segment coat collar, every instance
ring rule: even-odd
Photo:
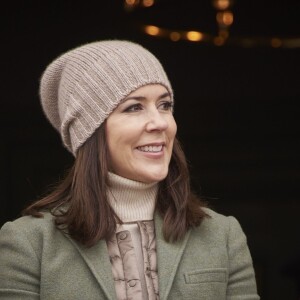
[[[183,253],[190,235],[190,231],[189,230],[181,242],[173,243],[167,243],[163,237],[162,230],[163,220],[156,212],[154,220],[155,224],[157,257],[158,265],[159,288],[160,300],[166,300],[169,294]],[[111,264],[109,260],[109,256],[105,240],[100,240],[95,246],[88,248],[82,246],[77,243],[67,235],[66,235],[81,255],[100,285],[108,300],[109,299],[116,299],[116,295],[113,278]]]

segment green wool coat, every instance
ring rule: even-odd
[[[101,240],[94,247],[86,248],[73,240],[67,235],[56,229],[53,223],[53,217],[47,212],[43,218],[39,219],[27,216],[5,224],[0,231],[0,299],[15,300],[35,299],[58,300],[83,300],[116,299],[115,291],[110,262],[105,241]],[[173,299],[238,300],[258,300],[254,272],[251,258],[247,244],[246,238],[237,220],[232,217],[226,217],[210,210],[206,210],[212,218],[206,218],[200,226],[189,231],[182,242],[173,244],[165,242],[162,235],[162,219],[156,214],[155,220],[160,300]]]

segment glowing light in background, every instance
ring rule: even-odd
[[[203,34],[197,31],[188,31],[186,35],[186,36],[188,40],[196,42],[197,41],[201,41],[203,38]]]
[[[231,1],[227,0],[213,0],[213,5],[216,9],[221,10],[223,10],[228,9],[231,4]]]
[[[219,36],[218,36],[214,38],[213,41],[216,46],[222,46],[224,44],[225,40],[223,37]]]
[[[178,32],[173,31],[173,32],[170,33],[170,39],[173,41],[179,41],[181,37],[181,34]]]
[[[211,0],[212,5],[216,11],[216,20],[218,28],[217,36],[209,33],[205,33],[195,30],[183,30],[179,28],[168,29],[153,25],[143,24],[138,25],[143,32],[151,36],[153,36],[168,39],[174,42],[185,40],[191,42],[203,42],[217,46],[223,46],[227,44],[249,48],[252,47],[261,47],[259,46],[278,48],[300,48],[300,36],[292,37],[272,37],[258,36],[254,37],[240,36],[237,37],[230,35],[230,28],[234,21],[234,15],[231,9],[235,0]],[[124,0],[124,9],[129,13],[137,9],[146,9],[150,8],[159,2],[159,0]]]
[[[218,24],[224,25],[226,26],[230,26],[233,22],[233,13],[229,11],[225,11],[227,12],[218,12],[216,16],[216,17]]]
[[[146,7],[150,7],[154,5],[154,0],[143,0],[143,6]]]
[[[136,5],[140,2],[136,0],[125,0],[126,4],[127,5],[131,6]]]
[[[271,46],[275,48],[278,48],[282,46],[282,40],[278,38],[272,38],[271,41]]]
[[[160,31],[160,28],[156,26],[150,25],[146,26],[145,27],[145,32],[150,35],[154,36],[159,35]]]

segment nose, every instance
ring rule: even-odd
[[[165,115],[162,113],[157,109],[153,109],[152,111],[148,113],[149,119],[148,117],[148,121],[146,125],[146,130],[150,132],[153,131],[163,131],[167,129],[169,125]]]

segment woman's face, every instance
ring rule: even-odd
[[[108,117],[106,123],[106,134],[109,152],[111,160],[110,165],[110,170],[114,173],[120,176],[137,181],[148,183],[161,181],[167,176],[168,168],[172,153],[173,144],[177,128],[172,111],[172,103],[170,95],[164,86],[157,84],[151,84],[139,88],[126,97]]]

